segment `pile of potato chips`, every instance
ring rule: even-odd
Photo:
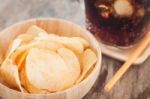
[[[63,90],[81,82],[84,78],[86,78],[89,72],[94,66],[97,60],[97,57],[95,53],[90,47],[89,43],[84,39],[80,37],[64,37],[53,34],[48,34],[47,32],[36,26],[31,26],[27,31],[27,33],[23,34],[21,34],[13,41],[8,50],[4,60],[0,68],[0,76],[8,86],[12,88],[17,89],[23,92],[36,93],[49,93],[58,91]]]

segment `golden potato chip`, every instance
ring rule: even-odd
[[[19,71],[19,76],[20,76],[21,84],[25,89],[24,89],[24,92],[30,92],[27,90],[30,89],[32,93],[48,93],[48,91],[45,90],[41,90],[31,85],[28,80],[28,78],[26,77],[26,73],[25,73],[25,59],[23,60],[23,58],[22,57],[18,64],[20,63],[21,65],[20,67],[21,67]],[[28,51],[24,52],[23,57],[24,57],[24,55],[26,55],[28,53]],[[22,63],[21,63],[22,62]],[[19,67],[19,66],[18,67]]]
[[[0,65],[1,65],[4,59],[2,51],[0,49]]]
[[[41,32],[43,33],[39,33],[38,36],[39,37],[45,37],[49,36],[54,37],[58,37],[58,35],[54,34],[50,33],[52,34],[45,33]]]
[[[8,59],[6,59],[3,63],[1,67],[0,68],[0,74],[2,78],[5,82],[6,83],[11,87],[14,87],[20,89],[22,92],[23,90],[21,86],[19,77],[18,70],[17,66],[14,64],[13,64],[12,60]]]
[[[34,42],[32,42],[28,44],[22,45],[17,48],[16,51],[11,54],[11,58],[14,60],[15,60],[17,56],[21,53],[22,53],[26,50],[29,50],[30,48],[38,46],[39,42],[40,41],[36,42],[38,41]]]
[[[47,90],[51,92],[55,92],[56,91],[61,90],[67,87],[68,84],[65,82],[73,78],[70,78],[70,71],[68,67],[62,58],[55,52],[47,50],[40,49],[36,48],[32,48],[29,52],[29,53],[26,59],[26,66],[25,64],[26,70],[25,69],[26,75],[31,85],[37,87],[35,88]],[[28,89],[31,93],[33,91],[29,89]]]
[[[89,70],[90,66],[94,65],[96,63],[97,57],[95,53],[95,52],[90,49],[86,49],[83,54],[82,63],[84,68],[82,69],[87,70]]]
[[[26,51],[17,56],[16,60],[15,58],[15,63],[16,63],[18,67],[18,71],[20,71],[23,66],[23,64],[25,61],[25,59],[28,53],[28,50],[26,50]]]
[[[16,50],[16,51],[12,53],[10,57],[13,61],[13,62],[17,63],[18,60],[19,59],[21,59],[19,58],[23,55],[21,54],[25,52],[25,50],[27,50],[31,47],[29,46],[22,46],[20,47]],[[17,58],[18,56],[18,59]]]
[[[22,41],[21,39],[15,39],[9,47],[9,48],[7,52],[6,58],[8,58],[20,45]]]
[[[28,29],[26,33],[29,34],[36,36],[40,33],[48,33],[46,31],[40,28],[35,25],[32,26]]]
[[[27,34],[22,34],[18,36],[9,47],[9,49],[7,53],[7,56],[5,57],[9,57],[22,43],[25,44],[23,43],[28,43],[33,39],[33,35]]]
[[[88,71],[85,75],[83,79],[87,78],[91,73],[93,70],[95,66],[94,64]]]
[[[78,83],[83,80],[83,79],[86,75],[87,73],[93,66],[96,62],[97,61],[97,57],[95,53],[90,49],[86,49],[83,54],[82,58],[82,62],[81,66],[83,67],[82,73],[80,77],[77,81],[76,83]]]
[[[42,32],[40,33],[36,36],[43,37],[48,36],[50,34]]]
[[[34,40],[32,39],[36,36],[47,36],[48,34],[49,33],[45,33],[47,32],[42,29],[34,25],[30,27],[25,34],[22,34],[17,37],[17,38],[22,39],[22,43],[28,43],[32,40]]]
[[[20,54],[22,53],[26,50],[29,50],[30,48],[37,47],[42,49],[46,49],[55,51],[59,48],[63,47],[61,44],[47,41],[43,40],[41,41],[37,41],[29,43],[30,44],[23,45],[17,48],[15,52],[11,54],[11,60],[12,58],[14,62],[16,58],[20,56],[18,55],[22,55]]]
[[[59,43],[64,45],[66,47],[72,50],[77,53],[82,53],[84,49],[83,44],[79,41],[75,39],[67,37],[55,37],[50,36],[46,37],[38,37],[35,39],[40,40],[47,40],[53,42]]]
[[[22,40],[23,45],[24,44],[29,43],[32,39],[33,41],[34,36],[30,34],[22,34],[17,37],[17,38]]]
[[[32,93],[48,93],[48,91],[39,89],[30,84],[30,82],[28,81],[28,78],[26,77],[26,73],[25,73],[25,66],[23,66],[23,68],[21,69],[21,72],[20,72],[20,80],[21,80],[21,83],[22,85],[28,92],[32,92]],[[25,64],[24,64],[25,65]]]
[[[86,48],[90,46],[88,42],[89,41],[87,41],[84,39],[80,37],[72,37],[72,38],[77,40],[81,42],[85,48]]]
[[[14,40],[12,44],[11,44],[9,49],[7,53],[7,56],[5,57],[9,57],[19,46],[21,46],[22,43],[27,43],[33,39],[33,36],[28,34],[23,34],[19,35],[17,39]]]
[[[62,57],[68,67],[70,74],[69,73],[70,79],[69,78],[67,82],[66,80],[66,84],[69,84],[65,86],[68,87],[74,84],[78,77],[79,77],[81,70],[80,69],[80,65],[79,61],[77,57],[74,53],[74,52],[69,49],[65,48],[61,48],[57,50],[58,54]]]
[[[55,42],[51,42],[46,40],[42,40],[38,41],[38,43],[36,45],[37,48],[50,50],[55,51],[60,48],[64,46],[63,45],[59,43]]]

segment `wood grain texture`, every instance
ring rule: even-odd
[[[122,64],[122,63],[117,60],[110,58],[106,56],[103,56],[102,61],[102,67],[100,75],[92,89],[89,92],[84,98],[85,99],[149,99],[150,97],[150,57],[142,64],[139,66],[132,66],[126,73],[119,81],[109,93],[104,93],[103,91],[103,87],[104,85],[112,76],[119,68]],[[21,20],[37,17],[55,17],[70,20],[83,26],[84,26],[84,22],[85,20],[84,16],[84,12],[81,7],[79,2],[78,1],[80,0],[0,0],[0,11],[0,30],[1,30],[8,26]]]

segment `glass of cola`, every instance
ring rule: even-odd
[[[105,44],[116,46],[125,47],[131,46],[137,43],[144,35],[150,31],[150,0],[83,0],[85,1],[86,21],[87,29],[103,42]]]

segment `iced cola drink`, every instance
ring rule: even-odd
[[[87,29],[91,32],[103,42],[110,45],[125,46],[129,46],[134,44],[138,42],[150,29],[149,25],[150,23],[150,0],[85,0],[86,16],[87,25]]]

